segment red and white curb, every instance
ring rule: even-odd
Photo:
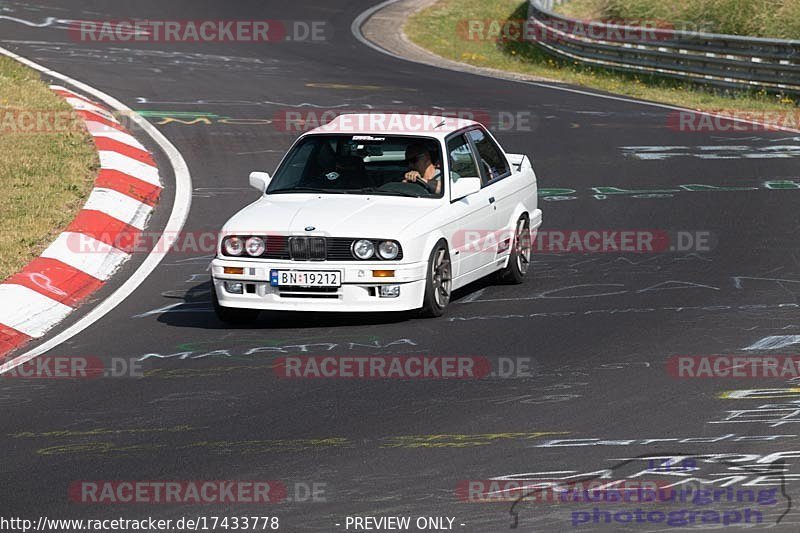
[[[128,251],[117,248],[114,244],[135,239],[145,227],[162,190],[162,184],[156,164],[151,155],[120,123],[105,107],[61,86],[51,86],[52,90],[63,97],[84,121],[98,151],[101,166],[93,189],[82,209],[71,223],[41,255],[0,285],[0,336],[0,361],[8,353],[33,339],[39,338],[75,310],[82,301],[100,288],[131,255]]]

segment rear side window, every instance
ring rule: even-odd
[[[508,165],[501,151],[494,141],[482,130],[478,129],[467,132],[477,149],[479,161],[483,175],[482,179],[485,184],[494,180],[504,177],[510,173]]]

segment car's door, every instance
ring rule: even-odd
[[[509,163],[503,152],[488,132],[481,128],[476,128],[469,131],[467,135],[471,142],[480,171],[484,190],[487,192],[489,202],[494,206],[492,226],[495,230],[494,236],[496,240],[495,253],[489,260],[505,256],[510,250],[512,243],[512,232],[503,230],[513,230],[514,221],[510,221],[517,201],[515,193],[516,185]]]
[[[457,263],[456,276],[461,277],[474,272],[491,261],[494,256],[493,250],[486,248],[486,243],[491,242],[495,224],[495,209],[490,199],[490,193],[483,187],[479,192],[457,200],[451,199],[451,209],[453,213],[451,225],[452,260]],[[463,134],[458,134],[448,138],[446,143],[451,183],[460,178],[477,178],[481,176],[471,144]],[[452,187],[447,188],[452,191]]]

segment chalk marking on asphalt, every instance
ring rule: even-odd
[[[779,349],[796,344],[800,344],[800,335],[786,335],[782,336],[770,336],[762,338],[751,345],[741,350],[745,351],[749,351],[772,350]]]
[[[198,427],[187,425],[179,425],[165,428],[140,428],[118,429],[100,428],[88,430],[57,430],[37,433],[33,432],[21,432],[7,435],[13,438],[65,438],[87,436],[133,434],[166,433],[171,433],[189,431],[194,431],[204,429],[209,429],[209,426]]]
[[[680,306],[640,308],[625,308],[597,309],[556,312],[539,312],[519,314],[462,316],[451,316],[447,318],[447,322],[500,319],[505,320],[513,318],[541,318],[586,316],[594,314],[610,314],[649,313],[665,311],[681,312],[686,311],[703,311],[707,312],[730,311],[747,311],[777,309],[800,309],[800,303],[793,303],[770,304],[759,304],[708,306]]]
[[[4,15],[0,15],[0,20],[6,20],[30,27],[39,28],[45,28],[47,27],[55,29],[70,29],[72,24],[82,21],[70,19],[62,19],[55,17],[46,17],[43,22],[36,22],[14,17]]]
[[[334,84],[336,83],[306,83],[306,87],[316,88],[338,90],[372,90],[376,91],[387,90],[403,90],[416,92],[418,89],[411,88],[387,87],[372,85]]]
[[[213,308],[208,306],[203,302],[191,303],[193,302],[181,302],[169,305],[134,315],[130,318],[144,318],[149,316],[170,313],[208,313],[213,312]]]
[[[175,198],[170,215],[157,244],[133,274],[107,298],[72,325],[42,344],[0,365],[0,374],[17,367],[58,346],[88,328],[116,307],[136,290],[158,266],[166,256],[162,250],[170,249],[183,227],[190,211],[192,198],[192,185],[191,176],[187,164],[178,150],[160,131],[117,99],[84,83],[29,60],[0,46],[0,54],[15,60],[39,72],[48,77],[58,79],[106,103],[117,112],[125,113],[157,143],[168,159],[172,167],[175,179]]]
[[[262,106],[271,105],[275,106],[296,108],[309,107],[323,109],[348,107],[351,105],[346,103],[338,104],[323,105],[306,102],[295,104],[267,100],[259,101],[237,100],[216,100],[212,99],[208,100],[164,101],[156,101],[141,97],[136,97],[137,103],[142,104],[175,105],[216,105],[220,106],[224,105],[237,106]]]
[[[266,364],[264,365],[238,365],[228,366],[210,367],[198,369],[188,369],[184,368],[178,369],[174,369],[156,368],[145,372],[145,377],[150,378],[152,377],[162,379],[178,379],[194,377],[202,377],[219,376],[244,370],[251,371],[273,371],[273,364]]]
[[[571,435],[570,431],[543,431],[537,432],[493,433],[479,434],[447,434],[390,436],[356,441],[345,437],[327,437],[296,439],[212,440],[197,441],[179,444],[163,444],[154,442],[145,444],[126,445],[107,441],[82,442],[44,447],[36,450],[37,455],[102,455],[161,450],[181,451],[199,449],[218,454],[247,454],[270,453],[285,451],[297,452],[339,448],[377,447],[383,449],[409,449],[468,448],[506,443],[510,441],[523,441],[539,439],[543,437]],[[57,430],[55,437],[62,437]],[[47,434],[31,434],[39,437]],[[190,428],[186,429],[207,429],[205,428]],[[23,433],[24,437],[31,436]]]
[[[443,434],[398,436],[385,438],[390,442],[382,444],[379,448],[456,448],[482,446],[488,445],[497,440],[523,440],[536,439],[544,436],[561,435],[568,435],[570,432],[512,432],[508,433],[468,434]]]
[[[458,301],[458,303],[468,303],[476,301],[481,296],[482,296],[486,289],[484,288],[474,292],[466,297]]]
[[[794,387],[793,388],[751,389],[734,390],[724,391],[718,394],[718,398],[723,399],[735,400],[746,399],[756,399],[765,400],[775,398],[796,398],[800,397],[800,388]],[[770,407],[775,407],[779,410],[783,410],[780,405]],[[796,410],[800,410],[799,405]]]
[[[290,342],[311,341],[328,342],[332,340],[339,342],[343,341],[343,344],[350,344],[352,349],[357,345],[361,346],[363,341],[372,342],[368,347],[381,347],[375,345],[380,342],[380,337],[376,335],[366,335],[362,337],[356,337],[355,341],[350,333],[334,334],[312,335],[289,338],[267,338],[258,336],[254,337],[244,336],[240,337],[238,332],[236,335],[228,334],[224,339],[225,343],[231,342],[235,345],[239,345],[252,346],[255,342],[262,346],[272,346],[279,347],[286,345]],[[199,349],[203,346],[216,346],[222,339],[217,338],[210,340],[184,342],[175,346],[182,350],[195,350]],[[295,347],[304,345],[289,345]],[[335,348],[339,344],[334,344]]]
[[[743,288],[742,280],[769,281],[773,281],[777,283],[782,289],[784,283],[800,283],[800,280],[785,279],[777,278],[767,278],[744,276],[736,276],[732,277],[734,288],[739,289]]]
[[[35,454],[48,456],[55,455],[76,454],[87,455],[92,452],[102,453],[107,454],[113,451],[120,452],[129,452],[147,450],[159,450],[167,447],[167,444],[151,444],[135,445],[123,447],[114,447],[113,443],[105,442],[99,443],[82,443],[65,445],[61,445],[37,449]]]

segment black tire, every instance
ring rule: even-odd
[[[503,282],[511,284],[522,284],[530,269],[532,254],[532,246],[530,228],[530,223],[527,214],[522,214],[517,222],[515,228],[514,238],[508,263],[506,267],[499,272],[498,279]]]
[[[448,248],[444,241],[439,241],[430,254],[427,268],[426,285],[423,306],[420,310],[420,316],[430,318],[442,316],[449,302],[452,289],[452,271]]]
[[[251,323],[257,319],[260,311],[256,309],[230,308],[221,306],[218,300],[216,289],[212,280],[211,287],[214,311],[219,319],[227,324],[236,325]]]

